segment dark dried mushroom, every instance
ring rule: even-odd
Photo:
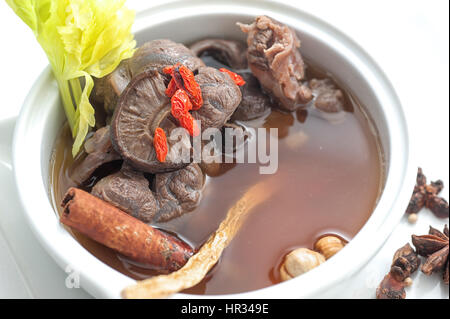
[[[270,111],[272,104],[270,98],[262,92],[260,85],[257,79],[249,71],[244,73],[240,73],[246,83],[245,85],[241,87],[242,96],[242,100],[240,104],[233,115],[231,119],[234,121],[238,120],[243,121],[247,121],[251,120],[267,115]]]
[[[314,101],[314,106],[319,110],[328,113],[336,113],[344,110],[345,97],[342,91],[338,89],[331,79],[328,78],[324,79],[313,79],[309,82],[309,86],[311,89],[315,98]]]
[[[231,78],[226,74],[214,68],[208,67],[201,67],[195,77],[196,82],[200,85],[202,93],[204,104],[199,110],[192,112],[194,119],[201,121],[202,131],[208,128],[221,128],[230,118],[240,103],[242,98],[241,92],[239,88]]]
[[[185,168],[174,172],[156,175],[154,181],[155,195],[159,203],[160,207],[155,216],[155,222],[165,222],[195,209],[198,205],[200,201],[205,179],[201,169],[197,164],[191,164]]]
[[[94,93],[95,96],[99,95],[104,97],[104,106],[107,113],[112,114],[116,106],[119,97],[134,76],[135,76],[147,68],[156,69],[161,72],[163,68],[180,62],[189,68],[194,72],[200,67],[205,64],[189,49],[182,44],[176,43],[170,40],[164,39],[161,40],[154,40],[146,43],[140,47],[130,59],[124,61],[118,66],[114,72],[104,78],[103,83],[96,84],[95,90],[100,90],[100,93]]]
[[[198,205],[201,199],[201,194],[204,184],[204,176],[199,166],[195,164],[191,164],[185,168],[170,173],[156,174],[153,178],[152,187],[154,191],[150,188],[149,180],[140,172],[134,170],[131,166],[124,164],[122,168],[119,172],[106,177],[99,181],[92,190],[92,194],[108,202],[135,217],[147,223],[165,222],[182,215],[195,209]]]
[[[200,41],[199,41],[190,46],[190,48],[198,57],[202,57],[203,53],[212,56],[220,62],[234,69],[247,69],[246,47],[244,44],[238,41],[218,39],[205,39]]]
[[[124,164],[119,172],[110,175],[102,179],[96,184],[92,190],[92,194],[126,212],[134,217],[146,222],[152,221],[159,207],[159,204],[149,187],[149,181],[145,178],[143,173],[136,171],[129,166]]]
[[[111,126],[111,137],[114,148],[126,161],[136,168],[145,172],[154,174],[171,171],[185,167],[189,164],[191,144],[187,131],[179,129],[181,138],[175,141],[170,138],[171,132],[178,127],[170,119],[171,108],[170,101],[165,94],[166,87],[164,77],[156,70],[147,70],[134,77],[121,96],[114,114]],[[155,129],[160,127],[165,131],[168,138],[168,153],[165,162],[158,161],[153,144]],[[189,158],[185,158],[179,154],[188,154]]]
[[[299,50],[300,42],[293,30],[286,26],[266,16],[258,16],[255,22],[249,25],[238,24],[243,32],[248,33],[247,42],[248,46],[247,57],[249,66],[251,70],[266,91],[271,93],[275,99],[279,102],[279,107],[288,111],[293,111],[311,101],[313,97],[311,90],[306,84],[302,83],[305,75],[305,65]]]
[[[71,173],[71,179],[78,185],[80,185],[88,179],[94,172],[97,168],[106,163],[121,159],[120,155],[113,149],[110,136],[110,127],[106,126],[97,130],[92,137],[87,140],[84,145],[84,148],[87,155],[80,164],[76,166]]]

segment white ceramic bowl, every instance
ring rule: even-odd
[[[266,14],[289,25],[298,31],[302,42],[302,53],[311,61],[332,73],[357,96],[376,125],[385,152],[387,176],[383,193],[373,214],[355,238],[338,254],[326,263],[304,275],[287,282],[251,292],[214,297],[251,298],[278,298],[340,296],[331,292],[340,290],[343,283],[366,264],[380,248],[402,216],[410,195],[410,185],[414,185],[415,166],[411,164],[407,126],[400,103],[390,83],[378,66],[358,45],[330,25],[295,8],[268,1],[208,1],[204,0],[190,1],[172,1],[140,13],[137,18],[134,31],[139,43],[158,38],[169,38],[175,41],[188,43],[204,37],[220,37],[244,40],[244,36],[235,25],[236,21],[249,22],[257,15]],[[96,297],[119,298],[121,289],[135,282],[101,262],[81,246],[61,225],[53,210],[49,182],[49,164],[55,140],[64,122],[64,116],[55,82],[48,67],[36,81],[25,102],[17,123],[13,145],[13,163],[18,192],[28,221],[37,238],[59,265],[65,269],[69,265],[80,273],[82,287]],[[179,294],[174,297],[195,297],[191,295]]]

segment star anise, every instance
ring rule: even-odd
[[[376,295],[377,299],[403,299],[407,296],[404,287],[406,286],[405,279],[411,276],[418,268],[420,264],[420,260],[417,254],[409,244],[407,244],[397,250],[394,256],[390,271],[384,278],[376,290]]]
[[[441,271],[444,271],[443,280],[447,286],[449,283],[449,230],[446,224],[443,232],[442,232],[430,226],[429,234],[421,236],[412,235],[412,242],[416,249],[417,253],[421,256],[426,257],[426,261],[421,268],[422,272],[427,275]]]
[[[440,180],[427,184],[427,179],[423,173],[421,168],[418,168],[417,181],[409,204],[406,211],[407,214],[415,214],[419,212],[423,207],[426,207],[432,211],[436,216],[441,217],[449,217],[449,206],[446,200],[438,196],[438,195],[442,190],[444,186],[443,182]]]

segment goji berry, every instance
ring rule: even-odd
[[[181,65],[175,69],[180,74],[183,81],[183,85],[190,98],[193,105],[193,109],[196,110],[200,109],[203,104],[203,100],[200,85],[196,82],[195,77],[192,71],[183,65]],[[174,81],[177,81],[176,77]]]
[[[154,138],[153,142],[156,153],[156,154],[158,161],[162,163],[165,162],[168,152],[167,138],[165,133],[164,130],[158,127],[155,131],[154,136]]]
[[[242,77],[242,76],[239,75],[229,70],[224,68],[220,68],[219,71],[225,73],[227,73],[235,83],[236,85],[241,86],[245,85],[246,83]]]
[[[193,73],[190,69],[183,65],[178,63],[173,66],[166,67],[162,70],[166,74],[170,74],[172,78],[165,93],[168,97],[172,97],[175,92],[175,87],[179,89],[185,90],[189,97],[193,106],[193,110],[198,110],[203,104],[203,100],[200,86],[196,81]]]
[[[174,95],[178,88],[173,78],[170,81],[168,86],[165,92],[166,96],[168,96],[170,98]]]
[[[186,92],[180,89],[178,89],[172,97],[171,100],[172,109],[171,111],[173,116],[177,119],[179,119],[185,114],[192,110],[192,104]]]
[[[191,136],[195,137],[199,135],[200,133],[200,131],[196,121],[194,119],[190,113],[184,113],[179,119],[180,125],[188,131]]]

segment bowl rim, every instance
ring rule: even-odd
[[[227,1],[221,0],[212,2],[205,0],[175,0],[140,11],[137,16],[134,31],[138,32],[148,28],[144,20],[152,16],[152,25],[172,19],[165,16],[168,10],[176,10],[178,17],[196,16],[206,12],[210,14],[242,13],[243,7],[288,17],[292,21],[302,18],[305,23],[322,30],[327,38],[340,48],[367,78],[374,87],[373,92],[383,103],[383,111],[387,119],[390,141],[390,165],[385,184],[385,189],[372,215],[351,242],[337,255],[319,267],[301,276],[289,281],[259,289],[241,293],[218,295],[201,295],[177,294],[172,297],[181,298],[281,298],[318,296],[333,285],[349,277],[368,262],[382,246],[403,215],[411,193],[404,185],[413,185],[416,173],[411,154],[408,127],[400,101],[391,83],[379,66],[362,48],[346,35],[327,23],[293,6],[270,0]],[[107,298],[119,298],[121,289],[136,282],[108,266],[84,249],[60,224],[48,199],[47,190],[43,183],[42,168],[42,158],[38,161],[28,161],[26,154],[41,155],[41,146],[44,139],[43,131],[33,137],[33,123],[45,120],[45,113],[37,111],[34,102],[43,91],[48,91],[48,102],[59,98],[48,66],[37,79],[24,102],[15,128],[13,144],[13,164],[17,190],[28,222],[33,232],[45,249],[63,269],[67,270],[67,265],[80,272],[81,286],[96,297]],[[32,212],[36,207],[49,213],[43,217]],[[297,287],[308,287],[299,292]],[[373,234],[377,234],[378,240],[373,240]],[[75,261],[73,256],[83,257]],[[353,260],[350,266],[347,260]],[[47,90],[52,86],[53,90]]]

